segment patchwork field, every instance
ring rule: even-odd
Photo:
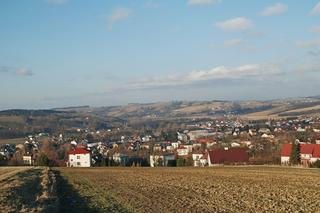
[[[320,170],[271,167],[220,167],[218,168],[134,168],[92,168],[88,169],[62,168],[55,170],[58,177],[58,193],[62,203],[62,212],[73,210],[80,212],[100,211],[105,212],[316,212],[320,210]]]
[[[279,167],[226,167],[204,168],[66,168],[57,168],[51,169],[39,167],[0,167],[0,212],[320,212],[320,170],[312,169],[302,169]]]

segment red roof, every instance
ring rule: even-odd
[[[91,152],[87,150],[82,148],[75,148],[77,149],[70,150],[68,153],[68,155],[83,154],[88,154]]]
[[[211,163],[212,164],[232,163],[243,162],[241,163],[248,162],[249,158],[245,148],[231,148],[226,150],[224,149],[218,149],[210,151],[209,150],[209,155]]]
[[[215,141],[213,139],[207,138],[201,138],[194,140],[198,143],[209,143]]]
[[[186,147],[181,145],[178,149],[189,149]]]
[[[312,154],[314,149],[314,145],[316,144],[301,144],[300,147],[300,154]]]
[[[291,155],[292,145],[293,144],[283,144],[282,147],[281,152],[281,156],[289,157]]]
[[[300,144],[300,153],[303,154],[308,154],[312,155],[312,157],[316,158],[320,158],[320,144]],[[284,144],[282,145],[281,156],[284,156],[289,157],[291,153],[292,147],[292,145],[290,144]]]
[[[313,153],[313,157],[318,158],[320,158],[320,144],[315,144],[314,152]]]

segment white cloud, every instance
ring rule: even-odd
[[[160,4],[152,1],[148,1],[150,2],[146,2],[144,5],[144,8],[149,8],[153,9],[161,7],[160,6]]]
[[[223,21],[216,24],[216,26],[225,31],[244,31],[249,29],[253,27],[253,24],[251,20],[247,18],[243,17],[238,17],[236,18],[235,18]]]
[[[310,11],[311,15],[320,15],[320,2],[318,2],[311,11],[311,13]]]
[[[107,20],[108,24],[108,30],[112,30],[114,24],[118,22],[128,18],[131,15],[132,11],[130,9],[126,8],[114,8],[112,12],[110,16],[109,16]]]
[[[310,30],[310,32],[315,33],[320,33],[320,25],[318,26],[313,26]]]
[[[261,13],[262,16],[273,16],[282,14],[286,12],[287,12],[288,8],[289,7],[285,4],[279,3],[277,3],[273,5],[265,8]]]
[[[0,66],[0,73],[5,73],[21,76],[31,76],[35,74],[31,71],[32,70],[25,68],[27,67],[22,67],[18,68],[9,66]]]
[[[237,79],[258,78],[280,74],[280,69],[278,65],[272,64],[247,64],[242,66],[234,67],[219,66],[208,70],[195,70],[190,72],[185,75],[176,76],[158,77],[145,78],[140,80],[129,82],[130,89],[138,89],[158,87],[188,85],[198,83],[202,81],[216,80],[227,79]]]
[[[243,40],[241,39],[230,39],[232,40],[227,40],[224,42],[224,46],[228,47],[235,46],[243,44]]]
[[[46,0],[47,3],[57,5],[62,5],[68,3],[69,0]]]
[[[187,5],[191,6],[202,5],[208,5],[213,4],[219,2],[221,2],[221,0],[189,0],[187,3]]]
[[[320,71],[320,64],[318,63],[307,63],[309,64],[304,64],[297,66],[297,68],[295,70],[296,72],[301,73],[319,73]]]
[[[320,39],[314,39],[316,40],[312,40],[297,42],[297,46],[301,47],[302,48],[307,48],[320,46]]]
[[[15,72],[16,75],[21,76],[31,76],[35,74],[30,70],[24,67],[20,68],[18,68]]]

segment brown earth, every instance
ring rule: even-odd
[[[105,212],[316,212],[320,210],[320,170],[279,167],[219,167],[215,168],[91,168],[87,169],[67,168],[56,169],[61,179],[57,189],[64,193],[65,202],[73,201],[73,203],[64,209],[66,213],[69,209],[76,209],[80,212],[100,211]]]

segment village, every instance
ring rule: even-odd
[[[194,122],[185,126],[185,129],[178,129],[157,131],[150,129],[138,133],[123,130],[119,127],[112,129],[84,129],[76,128],[72,130],[72,135],[68,129],[68,134],[60,133],[51,135],[46,133],[39,133],[27,136],[24,144],[5,144],[0,146],[1,165],[39,165],[77,167],[93,167],[106,166],[165,167],[188,166],[201,167],[221,165],[298,165],[306,167],[319,166],[320,156],[320,119],[311,117],[295,119],[272,120],[261,122],[249,122],[236,118],[226,118],[202,122]],[[294,147],[298,147],[299,156],[293,162],[292,158]]]

